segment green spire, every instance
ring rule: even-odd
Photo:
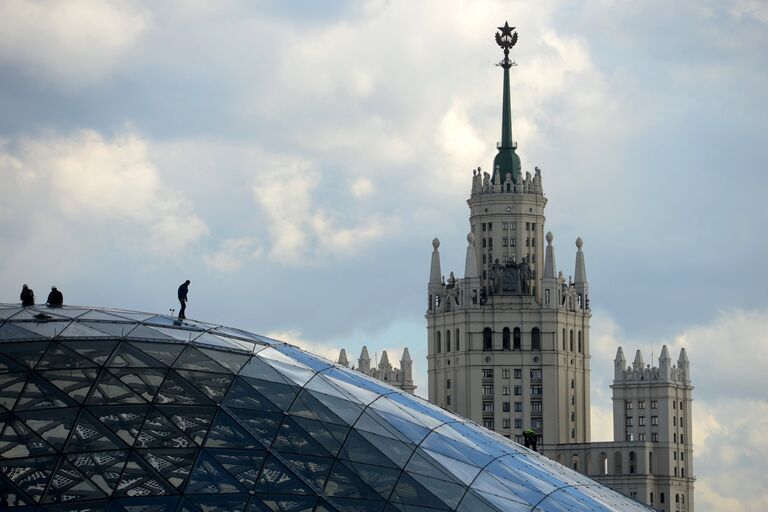
[[[496,32],[496,42],[504,51],[504,58],[499,64],[503,69],[504,76],[503,83],[502,128],[501,141],[498,147],[498,153],[494,160],[493,183],[496,179],[496,174],[500,173],[500,182],[504,183],[508,175],[511,175],[513,183],[519,183],[521,178],[521,164],[519,156],[515,152],[516,146],[512,139],[511,120],[511,103],[510,92],[509,69],[516,64],[508,58],[510,49],[516,44],[518,37],[514,27],[510,27],[506,21],[504,27],[498,27],[501,32]]]

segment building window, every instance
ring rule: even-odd
[[[515,422],[514,424],[516,429],[518,429],[522,428],[522,419],[518,418],[515,418]]]
[[[673,426],[677,426],[677,417],[675,416],[673,416]]]
[[[508,230],[509,223],[507,222],[502,222],[502,230]]]
[[[640,441],[644,441],[646,440],[646,436],[645,432],[640,432],[638,435],[638,440]]]
[[[541,412],[542,410],[542,402],[540,401],[532,401],[531,404],[531,410],[535,412]]]
[[[492,396],[493,394],[493,386],[491,385],[486,385],[482,386],[482,392],[483,396]]]
[[[505,429],[509,429],[510,427],[510,419],[505,419],[507,418],[503,419],[503,428]]]
[[[578,331],[578,352],[581,353],[583,352],[582,333],[581,331]]]
[[[531,425],[533,429],[541,429],[543,426],[543,420],[540,418],[536,418],[531,420]]]
[[[633,402],[629,400],[626,400],[625,403],[625,409],[628,410],[632,410],[633,408]]]
[[[510,412],[510,403],[509,401],[505,401],[503,402],[502,403],[502,408],[503,412]]]
[[[494,370],[492,369],[482,369],[482,375],[483,379],[492,379],[494,376]]]
[[[503,350],[507,350],[506,351],[510,350],[510,331],[508,327],[503,328]]]
[[[494,409],[492,401],[484,401],[482,404],[482,410],[484,413],[489,412],[493,412]]]
[[[518,368],[515,368],[514,371],[514,378],[517,379],[521,379],[522,377],[522,369]]]
[[[575,389],[575,379],[572,378],[570,381],[570,387],[571,389]]]
[[[446,398],[446,405],[449,406],[451,405],[451,395],[447,395]]]
[[[519,328],[515,327],[513,331],[513,350],[521,350],[521,333]]]
[[[502,394],[505,395],[509,395],[510,393],[510,387],[508,386],[503,386],[502,389]]]
[[[679,421],[680,427],[684,427],[685,426],[684,421],[684,417],[680,416]]]
[[[629,472],[630,474],[634,474],[636,470],[636,455],[634,451],[630,451],[629,456]]]
[[[572,395],[571,398],[571,405],[574,405],[575,407],[576,402],[575,395]]]
[[[489,222],[488,225],[488,231],[492,231],[492,222]]]
[[[446,382],[446,389],[451,389],[451,379],[447,379]]]
[[[626,419],[626,427],[632,427],[633,425],[633,417],[631,416],[627,416]]]
[[[506,238],[502,238],[502,245],[503,247],[507,247],[508,245],[508,238],[504,237]]]
[[[545,289],[545,305],[549,305],[550,303],[550,291],[549,289]]]
[[[680,436],[680,444],[684,444],[684,434],[681,433]]]
[[[571,431],[571,439],[575,439],[576,435],[576,430],[572,428]]]
[[[646,424],[646,420],[645,422],[646,417],[644,416],[640,416],[639,419],[639,426],[645,426]]]
[[[446,352],[451,352],[451,334],[450,330],[446,330]]]
[[[514,393],[517,397],[518,396],[522,395],[522,386],[514,386]],[[509,394],[508,391],[509,391],[509,387],[507,387],[507,394]]]
[[[658,435],[656,432],[652,432],[651,435],[651,441],[654,442],[658,442]]]
[[[517,400],[514,404],[514,412],[522,412],[522,402],[518,401]]]
[[[534,327],[531,332],[531,342],[532,346],[531,347],[532,350],[541,350],[541,335],[540,331],[538,327]]]
[[[571,329],[569,333],[569,350],[572,351],[574,350],[574,341],[573,330]]]
[[[645,402],[644,400],[640,400],[638,403],[638,409],[645,409]]]
[[[566,331],[564,328],[562,331],[562,350],[565,351],[566,349]]]
[[[531,395],[534,396],[541,396],[542,394],[542,386],[540,385],[532,385],[531,388]]]
[[[493,350],[492,330],[487,327],[483,331],[483,351],[489,351]]]
[[[575,420],[575,413],[573,410],[570,414],[571,423],[572,422],[576,421]]]
[[[441,344],[441,331],[437,331],[436,334],[436,353],[440,354],[442,349]]]
[[[653,504],[654,500],[654,494],[652,491],[650,494],[650,504]]]
[[[493,430],[494,428],[494,420],[492,419],[484,419],[483,422],[483,426],[488,429]]]
[[[517,239],[513,238],[511,240],[510,238],[510,243],[511,247],[516,247],[516,240]]]
[[[485,248],[487,247],[487,240],[486,238],[482,238],[482,247]]]
[[[677,407],[676,406],[676,401],[673,400],[672,403],[673,409],[674,411]]]
[[[660,503],[665,503],[665,495],[662,491],[660,494]]]
[[[488,240],[488,247],[490,250],[493,246],[493,239],[489,237]]]
[[[530,229],[530,223],[528,222],[526,222],[526,228],[525,226],[526,231],[529,231]]]
[[[658,404],[657,400],[651,400],[650,403],[650,408],[652,409],[656,409],[658,408]]]
[[[658,416],[651,416],[651,425],[654,426],[658,426]]]
[[[458,351],[460,350],[460,338],[459,329],[457,328],[455,332],[455,350]]]
[[[507,379],[511,378],[510,377],[510,371],[508,368],[504,368],[503,370],[502,368],[502,378]]]
[[[530,378],[533,379],[541,379],[542,377],[542,370],[540,369],[531,369],[530,372]]]
[[[484,233],[487,229],[487,225],[486,223],[482,223],[482,230]]]

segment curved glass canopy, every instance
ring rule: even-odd
[[[646,511],[650,509],[509,440],[420,399],[285,343],[238,329],[160,315],[112,309],[27,307],[0,304],[0,508],[17,511],[204,512],[245,511],[317,512],[538,511]]]

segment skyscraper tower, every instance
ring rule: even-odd
[[[430,401],[474,420],[508,437],[519,440],[524,429],[533,428],[545,444],[590,442],[589,335],[589,299],[582,239],[576,239],[575,279],[566,281],[556,268],[552,233],[547,233],[544,247],[545,199],[540,169],[524,173],[512,135],[510,69],[516,65],[508,57],[518,38],[515,28],[506,23],[496,34],[496,40],[505,54],[499,65],[503,71],[502,131],[492,175],[478,170],[472,172],[468,242],[463,279],[452,274],[445,280],[440,266],[439,239],[434,239],[428,290],[428,391]]]

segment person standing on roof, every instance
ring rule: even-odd
[[[23,307],[33,306],[35,302],[34,301],[34,294],[33,289],[29,288],[27,284],[23,284],[22,290],[20,294],[20,298],[22,306]]]
[[[191,280],[187,280],[179,286],[177,295],[181,306],[180,307],[178,318],[181,319],[185,319],[186,317],[185,315],[186,305],[188,298],[188,288]]]
[[[47,305],[50,307],[61,307],[63,304],[63,294],[58,290],[56,286],[52,286],[51,291],[48,296],[47,301]]]
[[[536,432],[532,429],[528,429],[523,432],[524,444],[526,447],[532,449],[533,451],[537,451],[537,439],[538,437]]]

